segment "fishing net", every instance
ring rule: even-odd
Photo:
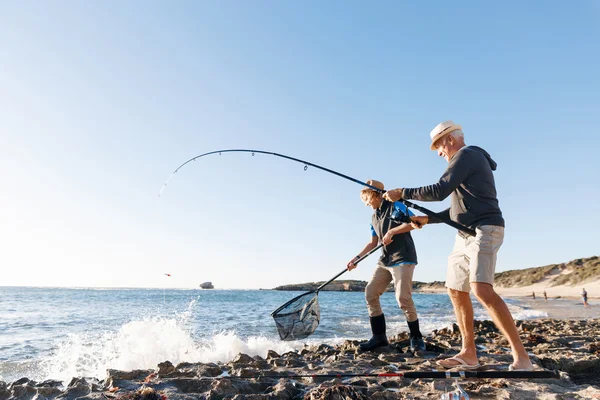
[[[303,339],[311,335],[318,327],[320,320],[320,312],[318,300],[318,294],[316,291],[303,294],[289,301],[281,306],[271,314],[275,321],[280,338],[285,341],[290,341]]]

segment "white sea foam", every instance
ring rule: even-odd
[[[512,315],[515,320],[522,320],[529,319],[544,318],[548,317],[548,313],[540,310],[526,308],[512,304],[508,304],[509,309]]]
[[[144,369],[156,368],[157,364],[167,360],[175,364],[182,362],[222,362],[232,360],[238,353],[265,356],[270,349],[280,353],[300,349],[304,342],[285,342],[261,336],[241,337],[233,331],[219,331],[207,339],[195,340],[187,324],[193,303],[186,311],[172,318],[159,317],[136,320],[124,324],[115,332],[105,332],[99,335],[83,334],[70,334],[67,339],[61,342],[54,354],[42,361],[43,379],[56,379],[67,381],[76,376],[91,376],[103,379],[108,368],[121,370]]]

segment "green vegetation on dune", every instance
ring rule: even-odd
[[[558,276],[552,280],[552,286],[581,284],[590,281],[594,281],[600,279],[600,257],[592,257],[587,259],[580,259],[570,262],[572,272],[568,274]]]
[[[549,265],[545,266],[518,270],[513,270],[497,273],[495,277],[495,285],[501,287],[522,287],[532,285],[546,279],[551,278],[548,283],[550,287],[562,285],[571,286],[600,279],[600,259],[597,255],[593,257],[578,259],[566,263]]]
[[[494,282],[496,286],[503,287],[519,287],[528,286],[536,283],[547,277],[550,274],[558,272],[559,266],[560,265],[555,264],[546,266],[529,268],[520,270],[513,270],[497,273],[496,273]]]
[[[577,259],[567,263],[555,264],[545,266],[500,272],[495,275],[495,286],[508,288],[513,287],[526,287],[547,279],[547,287],[563,285],[569,286],[578,285],[600,279],[600,257],[594,255],[593,257]],[[325,291],[364,291],[367,282],[356,280],[337,280],[324,288]],[[324,282],[307,282],[309,283],[287,285],[276,287],[275,290],[287,290],[306,291],[315,289]],[[437,281],[428,283],[413,281],[413,291],[430,291],[444,288],[444,282]],[[394,286],[390,284],[387,290],[392,291]]]

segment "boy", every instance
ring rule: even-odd
[[[412,297],[412,279],[417,260],[416,250],[410,232],[413,228],[410,224],[398,222],[391,220],[399,213],[410,213],[402,203],[398,202],[394,203],[384,200],[382,194],[366,186],[360,193],[362,201],[374,210],[371,227],[372,239],[357,256],[347,264],[348,271],[356,268],[355,261],[372,249],[376,247],[379,241],[383,242],[382,255],[365,290],[365,294],[373,336],[369,341],[360,344],[360,350],[367,351],[389,344],[386,333],[385,318],[380,303],[380,297],[386,290],[390,282],[394,282],[395,296],[400,308],[404,311],[410,332],[410,348],[412,352],[425,350],[425,345],[420,331],[417,313]],[[383,183],[370,179],[367,184],[380,189],[385,189]]]

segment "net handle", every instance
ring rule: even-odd
[[[270,314],[274,316],[279,312],[290,304],[296,301],[300,298],[307,295],[314,293],[318,295],[318,293],[321,289],[329,284],[343,274],[349,270],[346,267],[345,269],[329,280],[318,287],[317,289],[311,290],[298,296],[297,296],[283,304]],[[380,243],[374,248],[365,254],[353,263],[356,265],[362,261],[370,255],[375,252],[384,245]]]
[[[315,291],[317,293],[323,288],[335,280],[343,274],[349,270],[346,268],[329,280],[318,287]],[[355,265],[359,263],[369,256],[373,253],[380,249],[383,245],[384,244],[380,243],[374,248],[365,254],[353,263],[355,264]]]

